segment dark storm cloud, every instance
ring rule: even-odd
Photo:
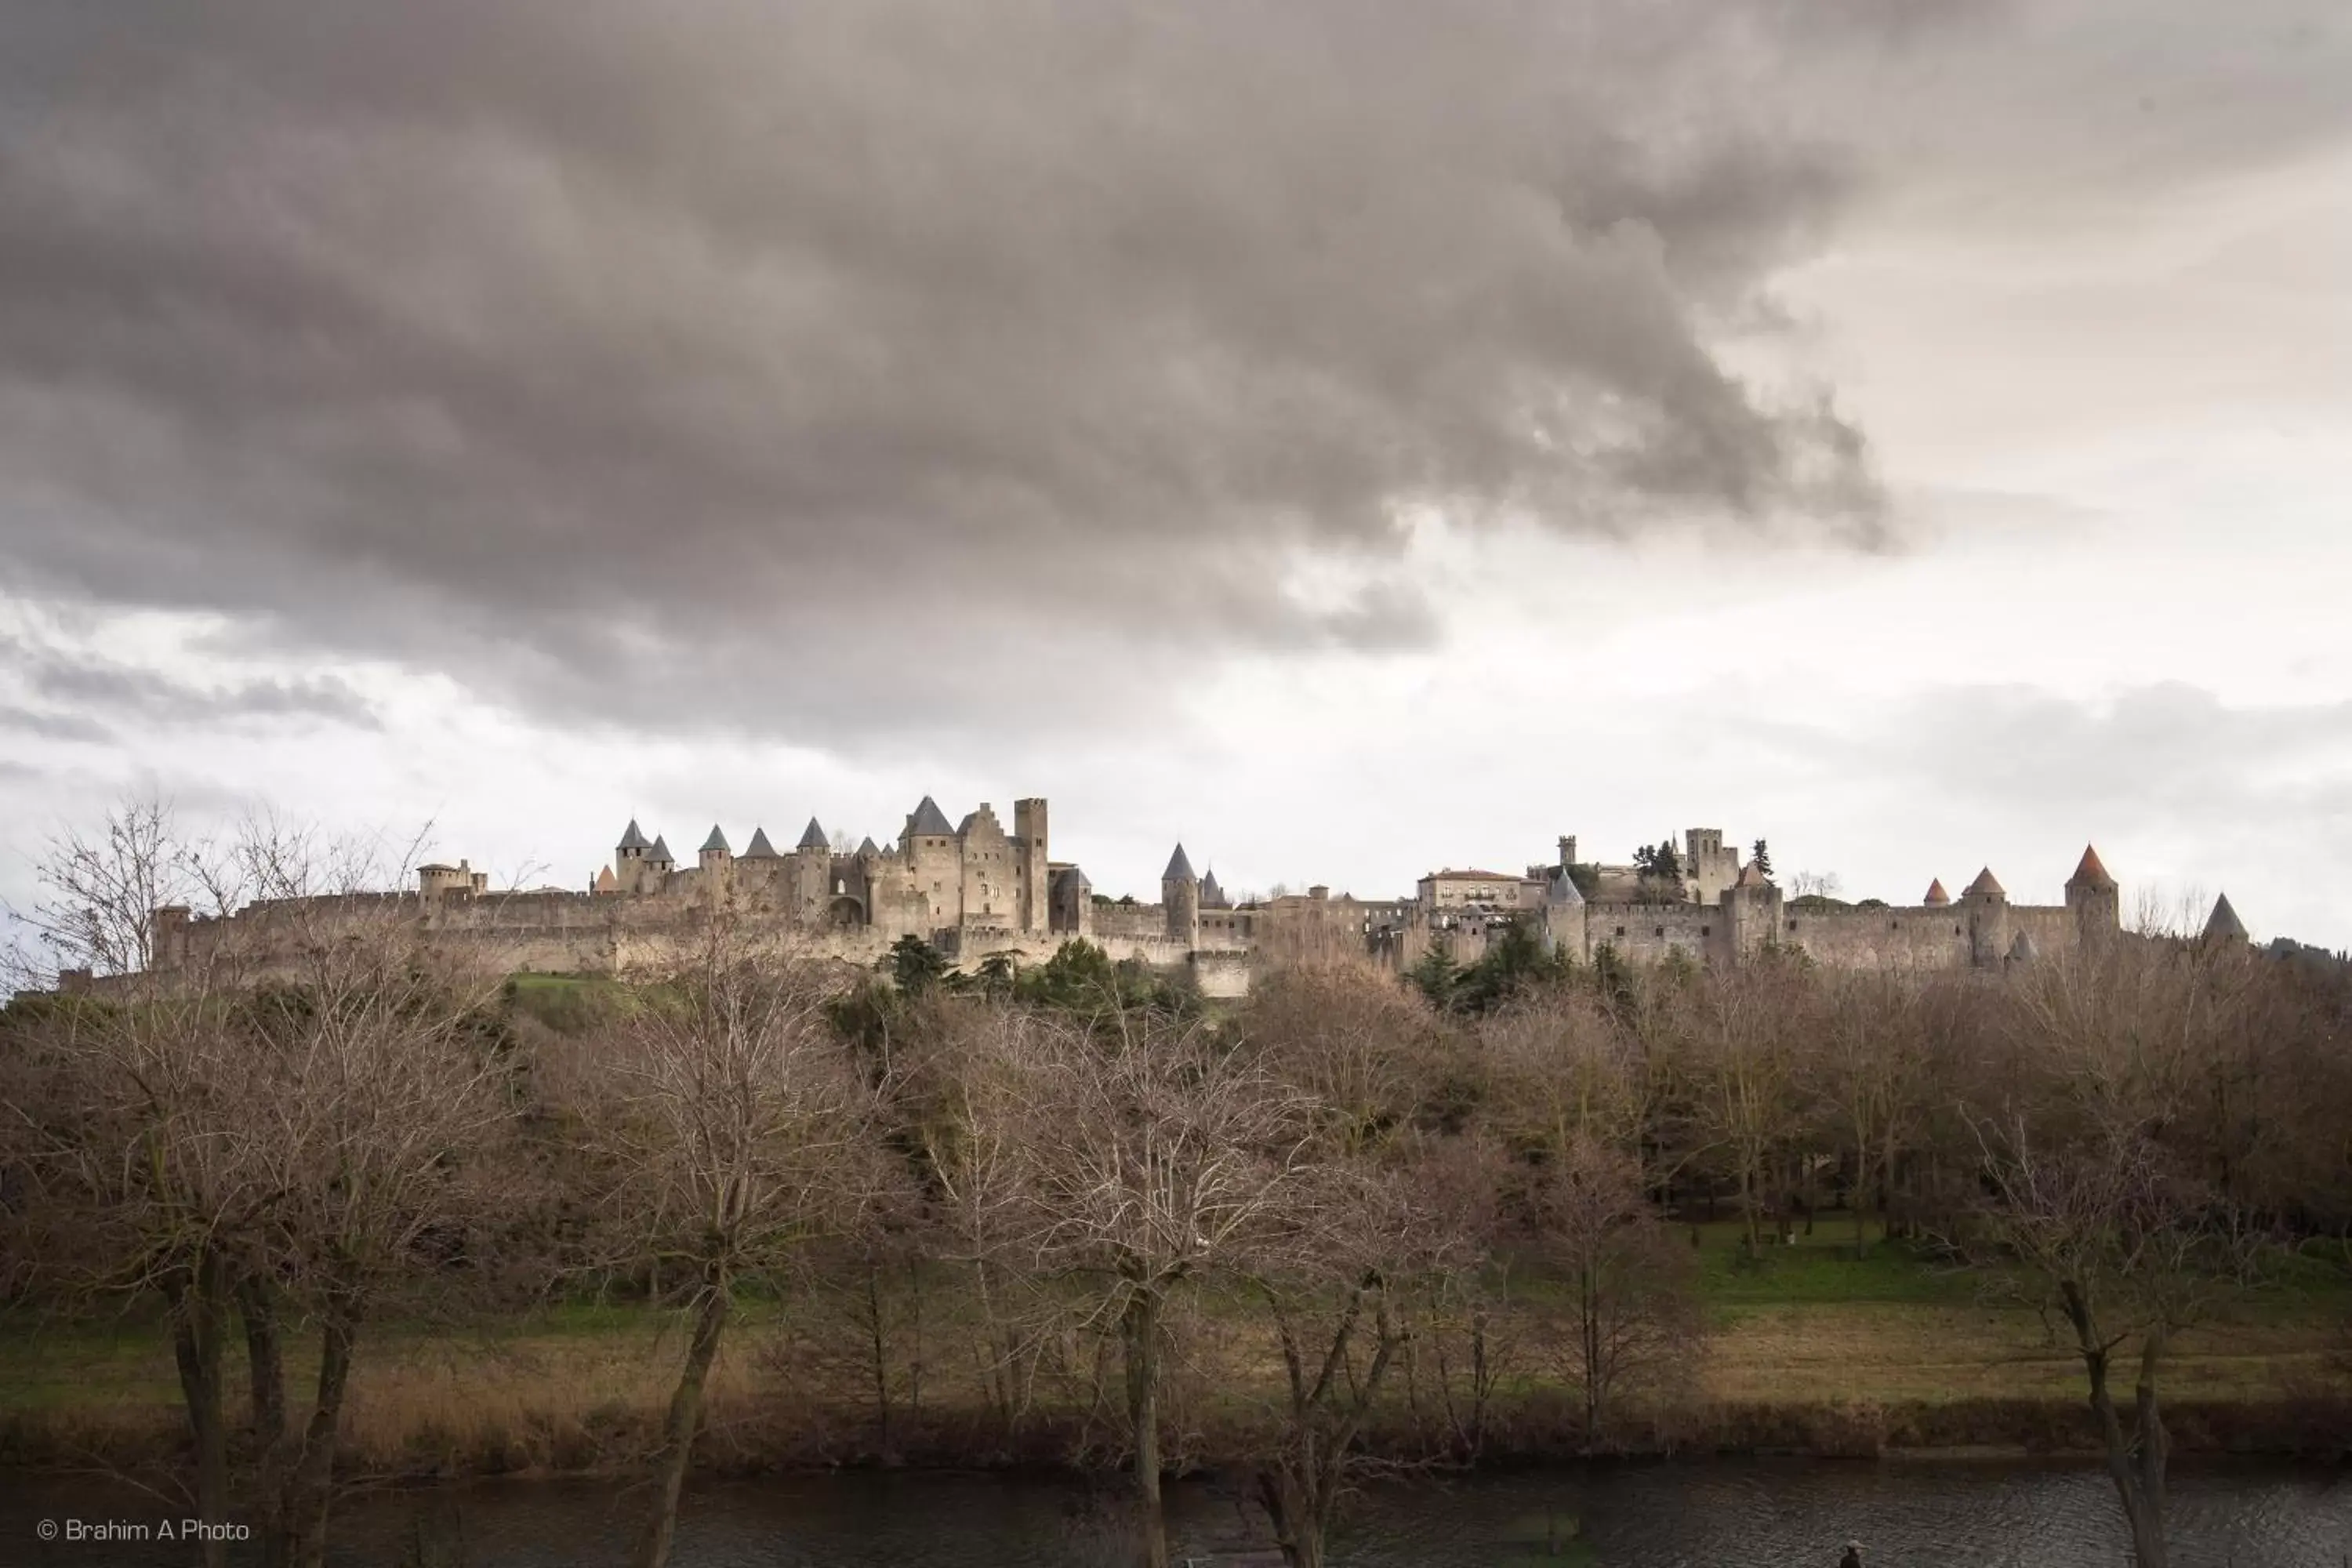
[[[539,700],[651,718],[871,722],[1021,668],[1080,681],[1110,646],[1174,668],[1200,638],[1267,647],[1408,645],[1429,636],[1428,610],[1406,582],[1374,580],[1357,602],[1304,607],[1281,590],[1285,563],[1326,549],[1394,564],[1397,507],[1417,502],[1622,531],[1652,515],[1806,513],[1856,532],[1873,527],[1874,498],[1856,436],[1818,396],[1759,392],[1722,368],[1706,334],[1825,222],[1843,186],[1836,159],[1769,136],[1717,95],[1771,7],[1449,5],[686,5],[303,4],[14,6],[0,26],[0,499],[5,552],[51,595],[224,609],[283,643],[387,652]]]
[[[1880,527],[1865,445],[1820,389],[1754,385],[1725,368],[1717,334],[1770,320],[1764,280],[1817,243],[1850,193],[1857,157],[1794,133],[1780,89],[1983,23],[1985,5],[1742,0],[1136,5],[1065,3],[526,3],[33,4],[0,16],[0,559],[52,598],[223,610],[254,645],[390,655],[533,705],[646,724],[721,722],[791,735],[927,722],[1016,678],[1075,708],[1222,647],[1401,647],[1432,636],[1429,607],[1400,566],[1400,506],[1622,533],[1658,518],[1806,519],[1862,541]],[[1287,564],[1320,553],[1362,566],[1357,599],[1305,605],[1284,590]]]
[[[157,670],[0,634],[0,672],[9,672],[30,694],[53,705],[53,711],[0,704],[0,728],[14,728],[55,740],[104,742],[115,734],[99,716],[146,728],[303,719],[366,729],[381,728],[373,703],[344,681],[333,676],[257,678],[208,686],[182,681]]]

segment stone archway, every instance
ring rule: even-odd
[[[856,896],[844,893],[833,897],[827,907],[827,923],[832,929],[842,930],[862,928],[867,923],[865,907]]]

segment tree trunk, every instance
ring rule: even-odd
[[[2166,1476],[2169,1442],[2161,1416],[2157,1380],[2167,1341],[2166,1330],[2160,1326],[2151,1329],[2144,1342],[2135,1397],[2139,1513],[2145,1523],[2135,1522],[2135,1544],[2142,1555],[2143,1568],[2163,1568],[2167,1559],[2165,1520],[2168,1510]],[[2149,1555],[2147,1542],[2153,1542],[2154,1555]]]
[[[1305,1493],[1288,1464],[1278,1464],[1257,1473],[1258,1492],[1287,1568],[1322,1568],[1325,1559],[1323,1510]]]
[[[1868,1187],[1869,1161],[1866,1139],[1857,1139],[1854,1179],[1852,1185],[1851,1203],[1853,1213],[1854,1256],[1859,1262],[1867,1257],[1864,1196]],[[1882,1207],[1882,1228],[1885,1221]]]
[[[354,1325],[347,1312],[332,1309],[323,1315],[319,1377],[312,1408],[301,1442],[300,1451],[287,1482],[282,1514],[286,1561],[293,1568],[323,1568],[337,1433],[353,1352]]]
[[[1745,1228],[1744,1233],[1748,1253],[1751,1258],[1759,1254],[1761,1247],[1759,1216],[1755,1191],[1756,1183],[1750,1162],[1743,1157],[1740,1167],[1738,1194]]]
[[[881,1263],[870,1258],[866,1260],[865,1285],[873,1386],[877,1403],[878,1446],[881,1458],[887,1465],[895,1462],[890,1429],[891,1401],[889,1384],[889,1363],[885,1304],[880,1288]]]
[[[1601,1311],[1600,1285],[1595,1268],[1589,1263],[1580,1273],[1580,1352],[1584,1384],[1585,1427],[1584,1437],[1587,1453],[1600,1442],[1603,1378],[1602,1374]]]
[[[732,1302],[725,1272],[714,1269],[698,1303],[687,1356],[666,1420],[664,1447],[658,1464],[656,1510],[635,1559],[635,1568],[666,1568],[673,1545],[678,1509],[704,1397],[706,1384]]]
[[[165,1287],[171,1308],[175,1360],[195,1451],[197,1513],[209,1525],[226,1521],[228,1495],[226,1426],[223,1404],[223,1270],[218,1259],[207,1251],[193,1268]],[[226,1562],[226,1542],[208,1538],[202,1542],[202,1560],[206,1568],[223,1568]]]
[[[286,1417],[282,1342],[275,1306],[268,1281],[247,1274],[239,1278],[235,1295],[244,1329],[247,1353],[251,1429],[257,1447],[266,1454],[284,1439]]]
[[[2164,1531],[2162,1485],[2164,1436],[2159,1421],[2141,1428],[2143,1452],[2137,1455],[2115,1405],[2110,1384],[2110,1354],[2101,1344],[2085,1299],[2071,1285],[2062,1290],[2066,1315],[2075,1330],[2089,1384],[2089,1400],[2099,1427],[2105,1464],[2119,1498],[2131,1540],[2136,1568],[2168,1568],[2168,1553]],[[2143,1352],[2137,1411],[2142,1424],[2156,1420],[2155,1369],[2161,1353],[2161,1335],[2154,1335]],[[2146,1483],[2151,1472],[2157,1480],[2153,1492]]]
[[[1169,1558],[1164,1522],[1158,1414],[1158,1350],[1160,1303],[1150,1290],[1139,1288],[1131,1299],[1122,1321],[1124,1358],[1135,1478],[1139,1509],[1143,1568],[1168,1568]]]
[[[236,1302],[244,1323],[251,1394],[253,1433],[258,1454],[259,1478],[256,1489],[263,1513],[257,1531],[261,1545],[263,1568],[287,1568],[289,1545],[284,1508],[288,1479],[297,1456],[288,1426],[284,1342],[276,1302],[267,1280],[242,1276],[236,1289]]]

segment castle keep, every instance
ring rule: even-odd
[[[876,963],[902,937],[919,936],[963,966],[997,954],[1040,963],[1072,937],[1094,940],[1115,957],[1186,972],[1210,994],[1240,993],[1252,962],[1364,956],[1402,969],[1436,947],[1467,963],[1509,925],[1530,925],[1572,959],[1590,963],[1605,949],[1625,961],[1737,963],[1767,946],[1796,950],[1828,966],[2001,969],[2118,931],[2120,892],[2095,850],[2086,847],[2057,906],[2016,905],[1988,867],[1953,897],[1935,879],[1915,905],[1787,897],[1757,861],[1743,862],[1717,828],[1690,828],[1673,872],[1579,862],[1574,837],[1559,837],[1556,859],[1518,873],[1446,868],[1424,875],[1410,897],[1365,900],[1317,885],[1304,893],[1236,903],[1177,846],[1163,870],[1157,903],[1098,897],[1078,866],[1052,858],[1045,799],[1016,800],[1009,830],[985,802],[954,823],[926,795],[886,847],[868,838],[847,849],[813,819],[786,852],[755,826],[740,856],[715,824],[688,867],[633,819],[584,889],[494,890],[469,864],[421,866],[415,890],[251,905],[228,919],[194,920],[184,908],[157,911],[154,966],[185,964],[234,930],[263,935],[284,917],[394,905],[414,914],[437,940],[513,972],[625,973],[705,910],[724,906],[798,933],[845,962]],[[2210,929],[2244,936],[2224,898]]]

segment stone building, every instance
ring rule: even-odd
[[[1834,967],[2000,968],[2097,939],[2119,930],[2119,889],[2095,850],[2086,847],[2057,906],[2017,906],[1988,867],[1954,900],[1936,879],[1915,905],[1787,898],[1755,861],[1740,864],[1718,828],[1688,829],[1680,888],[1639,876],[1633,868],[1580,863],[1574,836],[1559,837],[1556,860],[1513,873],[1446,868],[1423,876],[1411,897],[1365,900],[1317,884],[1303,894],[1235,902],[1176,845],[1152,904],[1100,896],[1078,865],[1052,858],[1046,800],[1016,800],[1009,832],[986,802],[954,824],[927,795],[886,847],[869,837],[845,850],[812,817],[789,851],[778,851],[762,826],[753,827],[740,856],[714,824],[688,868],[677,865],[665,837],[630,821],[584,890],[496,891],[468,863],[419,867],[415,890],[299,901],[311,915],[341,908],[409,910],[439,938],[516,972],[625,973],[700,912],[722,905],[798,932],[845,962],[876,963],[901,938],[920,937],[965,967],[994,955],[1040,963],[1075,936],[1097,941],[1113,956],[1185,972],[1213,994],[1242,991],[1252,963],[1342,960],[1408,967],[1435,945],[1467,963],[1506,928],[1533,922],[1562,953],[1589,963],[1606,949],[1624,961],[1736,963],[1768,945],[1795,949]],[[179,908],[157,911],[155,965],[182,963],[235,929],[266,940],[293,911],[259,903],[228,919],[199,921]],[[2211,931],[2242,941],[2244,929],[2224,899],[2215,908]]]

